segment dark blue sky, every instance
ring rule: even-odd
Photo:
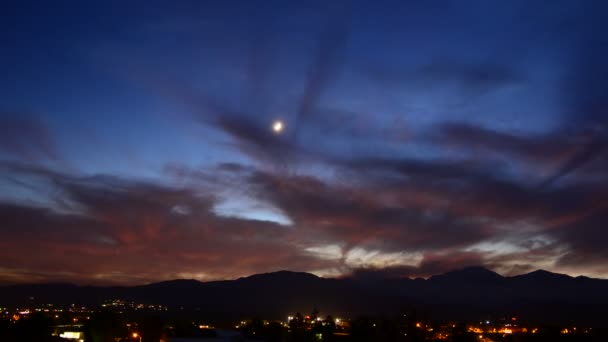
[[[602,1],[468,1],[198,2],[147,2],[15,1],[2,5],[0,69],[0,282],[68,280],[83,283],[138,283],[175,278],[219,279],[287,268],[329,276],[345,275],[363,269],[399,276],[425,276],[463,266],[483,265],[508,275],[541,268],[564,273],[608,277],[605,223],[608,202],[607,91],[608,24],[603,19],[608,8]],[[285,129],[277,135],[271,128],[276,119],[282,121]]]

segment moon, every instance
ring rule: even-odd
[[[274,133],[279,134],[283,131],[284,127],[284,125],[282,121],[278,120],[275,120],[272,125],[272,129]]]

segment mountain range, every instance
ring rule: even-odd
[[[525,321],[552,324],[581,324],[591,326],[608,326],[608,316],[604,313],[608,305],[608,280],[569,276],[540,270],[519,276],[505,277],[482,267],[470,267],[423,279],[368,277],[363,276],[338,279],[321,278],[307,273],[284,271],[255,275],[234,280],[203,282],[192,280],[174,280],[139,286],[123,287],[79,286],[71,284],[49,284],[13,285],[0,287],[0,306],[52,303],[59,304],[98,305],[105,301],[118,298],[138,303],[167,305],[171,310],[195,313],[202,317],[241,318],[246,317],[283,318],[297,312],[306,313],[316,309],[325,314],[348,317],[370,314],[396,314],[400,312],[413,312],[422,318],[446,320],[474,320],[504,317],[519,317]]]

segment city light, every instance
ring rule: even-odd
[[[66,339],[69,339],[80,340],[82,336],[82,332],[77,332],[67,331],[60,334],[59,337]]]
[[[296,334],[298,330],[310,331],[318,342],[327,339],[326,331],[335,336],[348,336],[352,334],[350,318],[331,318],[327,320],[319,317],[318,312],[311,315],[286,316],[288,321],[273,321],[288,334]],[[466,330],[470,337],[478,341],[490,342],[515,336],[517,338],[526,335],[538,334],[540,328],[528,325],[521,318],[517,318],[518,324],[514,323],[511,316],[502,319],[489,321],[495,325],[489,325],[485,319],[476,321],[466,325]],[[83,326],[82,322],[96,309],[91,308],[76,307],[69,309],[69,313],[62,314],[67,322],[61,322],[53,334],[62,338],[76,342],[84,342],[84,334],[81,330]],[[430,321],[413,321],[402,320],[399,324],[408,329],[413,328],[428,341],[450,340],[455,333],[453,329],[458,326],[449,321],[439,325]],[[32,319],[27,315],[19,315],[20,311],[43,312],[40,306],[27,308],[22,307],[6,311],[0,311],[0,315],[7,321],[14,321],[16,316],[19,321]],[[549,327],[547,332],[555,328],[554,332],[575,337],[585,334],[592,334],[592,328],[583,326],[564,326],[560,327]],[[249,334],[257,336],[263,336],[264,330],[252,329],[252,320],[242,320],[231,326],[236,329],[235,334]],[[129,331],[122,339],[141,342],[143,338],[139,332],[138,323],[134,321],[128,321],[123,324]],[[202,329],[214,330],[214,326],[198,321],[189,321],[193,326]],[[370,321],[368,327],[380,332],[386,328],[386,324],[378,324]],[[54,317],[63,310],[60,306],[49,310],[48,317]],[[264,326],[271,326],[274,322],[270,320],[261,320]],[[127,305],[135,310],[140,304]],[[145,304],[146,309],[156,307],[155,305]],[[402,331],[403,336],[408,336],[410,331]],[[117,305],[116,309],[123,310],[125,306]],[[316,330],[322,327],[323,333]],[[126,303],[120,300],[115,303]],[[292,324],[297,320],[299,324]],[[175,329],[171,325],[168,329]]]

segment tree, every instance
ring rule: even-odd
[[[52,329],[52,322],[50,318],[41,313],[35,313],[26,318],[20,319],[17,323],[16,331],[17,341],[47,341],[51,339]]]
[[[142,322],[141,327],[142,342],[159,342],[163,332],[163,327],[164,325],[162,320],[159,315],[152,315],[144,318]]]
[[[113,342],[118,338],[122,338],[128,336],[128,332],[124,323],[118,314],[108,311],[104,311],[95,314],[91,316],[90,320],[86,323],[84,328],[85,332],[85,340],[95,342]]]

